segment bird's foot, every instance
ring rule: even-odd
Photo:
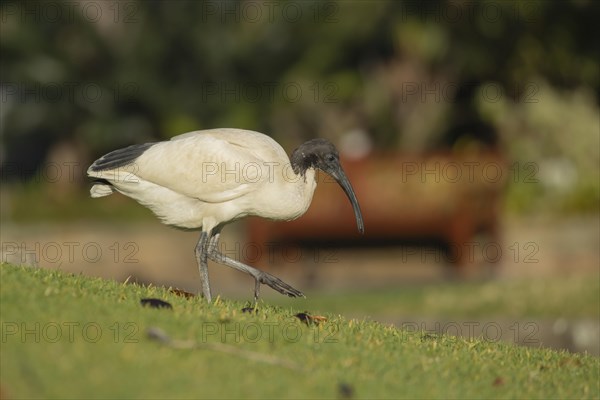
[[[282,294],[286,295],[290,297],[305,297],[303,293],[300,291],[287,284],[278,278],[272,275],[262,271],[255,277],[256,282],[255,291],[255,302],[258,301],[260,284],[265,284]]]

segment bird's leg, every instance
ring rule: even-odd
[[[254,300],[254,304],[257,304],[259,298],[260,292],[260,288],[261,284],[260,279],[255,279],[255,283]]]
[[[208,272],[208,259],[209,235],[206,231],[202,231],[199,240],[195,249],[195,254],[198,264],[203,296],[206,300],[206,301],[210,303],[212,298],[211,295],[209,279]]]
[[[209,247],[208,245],[208,257],[214,261],[235,269],[246,273],[252,276],[255,280],[255,286],[254,297],[255,303],[257,302],[259,297],[261,284],[265,284],[269,286],[273,289],[281,293],[290,297],[304,297],[304,294],[291,286],[282,281],[278,278],[272,275],[230,258],[220,252],[217,245],[218,243],[220,233],[216,232],[211,238]]]

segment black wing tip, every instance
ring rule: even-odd
[[[147,150],[156,143],[144,143],[142,144],[137,144],[115,150],[103,156],[97,160],[89,167],[90,171],[95,172],[104,171],[126,166],[131,164]]]

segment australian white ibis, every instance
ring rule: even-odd
[[[277,220],[293,220],[304,214],[310,205],[316,185],[315,175],[317,168],[332,176],[342,187],[353,206],[358,229],[362,233],[364,229],[363,219],[355,193],[340,164],[338,152],[332,143],[324,139],[312,139],[299,146],[289,159],[281,146],[270,137],[257,132],[238,129],[214,129],[191,132],[174,137],[168,141],[132,145],[109,153],[96,160],[86,173],[95,180],[90,192],[92,197],[102,197],[112,194],[115,190],[134,199],[151,210],[166,224],[185,229],[200,229],[202,233],[195,249],[204,297],[210,303],[211,294],[208,276],[208,259],[250,274],[255,280],[254,301],[258,300],[261,283],[265,284],[285,295],[298,298],[302,293],[274,276],[221,254],[218,248],[219,235],[224,224],[252,215]]]

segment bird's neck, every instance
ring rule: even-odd
[[[269,218],[279,220],[293,220],[303,215],[309,209],[316,186],[316,172],[314,168],[309,168],[302,174],[297,174],[291,172],[284,180],[285,189],[277,185],[269,186],[268,184],[265,188],[265,201],[269,203],[268,207],[261,207],[262,211],[260,215]],[[270,191],[271,187],[275,190]]]
[[[313,168],[307,168],[302,173],[296,174],[296,181],[293,190],[289,193],[293,193],[293,200],[295,204],[295,215],[292,219],[296,219],[305,213],[308,209],[312,201],[313,195],[317,185],[316,178],[316,170]]]

